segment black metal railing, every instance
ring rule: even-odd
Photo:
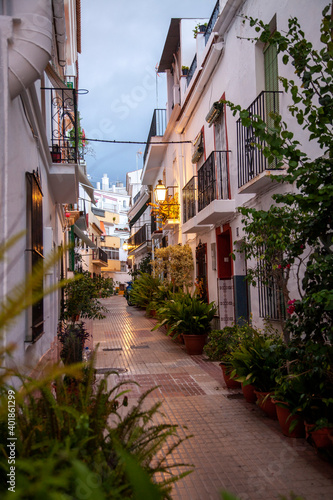
[[[143,157],[143,163],[144,165],[148,152],[151,138],[157,136],[163,137],[166,127],[166,109],[155,109],[153,115],[151,124]]]
[[[50,151],[53,163],[78,163],[80,159],[83,159],[83,155],[84,139],[79,137],[79,123],[77,105],[77,90],[69,88],[42,88],[45,93],[46,117],[50,113],[51,123]]]
[[[93,256],[92,255],[93,260],[98,260],[104,262],[107,266],[108,262],[108,257],[106,252],[99,247],[96,249],[94,249],[92,250]]]
[[[187,86],[188,86],[190,82],[197,67],[197,55],[195,55],[190,67],[186,78]]]
[[[217,19],[219,14],[219,0],[218,0],[214,8],[211,16],[206,28],[204,36],[205,36],[205,45],[206,45],[215,25]]]
[[[202,210],[210,204],[213,200],[222,199],[230,199],[229,184],[229,179],[227,159],[227,151],[213,151],[205,162],[198,171],[198,211]]]
[[[149,224],[144,224],[141,228],[128,239],[129,251],[130,252],[134,250],[144,243],[150,241],[151,241],[151,225]]]
[[[242,186],[261,173],[266,170],[276,169],[276,160],[270,163],[264,155],[262,150],[265,146],[267,142],[256,137],[254,129],[252,125],[247,127],[242,125],[241,119],[237,119],[237,143],[238,165],[238,187]],[[274,91],[262,91],[259,95],[248,108],[250,118],[256,119],[258,117],[265,121],[269,129],[272,124],[272,120],[271,113],[279,113],[279,94],[282,92]]]
[[[184,187],[182,190],[183,202],[183,223],[185,223],[196,215],[196,183],[197,177],[193,176]]]

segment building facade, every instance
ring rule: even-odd
[[[272,195],[291,187],[271,181],[271,175],[277,170],[252,143],[256,140],[250,127],[243,127],[239,120],[221,100],[226,99],[267,120],[271,111],[279,112],[311,157],[318,153],[317,145],[308,142],[307,134],[290,120],[288,109],[290,97],[282,91],[279,75],[295,79],[293,66],[282,64],[281,56],[271,47],[249,41],[256,33],[243,16],[262,19],[272,30],[287,31],[289,16],[297,17],[308,38],[318,47],[320,18],[325,2],[271,1],[264,2],[249,0],[228,0],[217,2],[213,11],[208,19],[171,19],[158,70],[166,74],[167,84],[167,109],[155,109],[145,151],[142,181],[147,197],[151,197],[159,181],[168,189],[165,206],[170,215],[163,218],[162,230],[151,233],[152,251],[161,245],[186,244],[191,246],[195,263],[195,279],[204,290],[206,299],[218,303],[221,327],[252,316],[257,326],[262,327],[265,318],[269,318],[278,325],[276,298],[277,291],[259,283],[254,287],[246,281],[247,270],[253,263],[247,260],[244,254],[238,253],[244,234],[239,207],[253,207],[266,210],[272,203]],[[295,298],[298,294],[295,275],[295,280],[291,280],[291,294]],[[193,31],[196,27],[197,36],[193,38]]]
[[[44,266],[44,278],[38,288],[39,293],[56,285],[60,279],[67,276],[70,265],[69,251],[65,250],[63,258],[56,259],[50,264],[47,260],[61,248],[66,249],[70,239],[70,226],[77,215],[72,208],[78,201],[79,181],[85,182],[86,177],[80,166],[81,156],[78,133],[78,53],[80,49],[80,2],[73,0],[50,0],[42,2],[35,0],[5,0],[0,3],[0,151],[1,187],[0,216],[2,223],[2,241],[7,242],[13,235],[22,234],[18,241],[8,251],[5,259],[1,261],[1,301],[8,297],[15,286],[24,284],[35,265]],[[28,371],[37,364],[53,344],[56,337],[61,295],[60,290],[45,296],[19,316],[14,324],[3,332],[1,341],[6,345],[13,342],[16,346],[13,361],[23,370]]]

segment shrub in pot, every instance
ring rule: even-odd
[[[227,326],[221,330],[212,330],[209,335],[207,344],[204,347],[204,352],[211,361],[219,361],[221,367],[225,382],[228,388],[235,388],[240,387],[241,383],[235,380],[231,375],[232,368],[230,361],[233,351],[237,349],[240,346],[241,340],[248,336],[251,337],[253,334],[253,330],[251,326],[246,323],[242,325],[235,324],[232,326]]]
[[[252,338],[248,338],[243,341],[238,349],[234,351],[230,360],[233,370],[232,375],[237,375],[237,380],[241,381],[244,386],[251,384],[259,394],[259,404],[267,406],[268,402],[270,398],[269,394],[273,393],[276,385],[275,379],[277,370],[280,366],[282,361],[285,357],[285,350],[286,348],[281,339],[278,335],[268,335],[264,333],[255,332]],[[275,408],[271,407],[274,414],[275,414]]]
[[[211,322],[216,312],[216,308],[214,303],[207,304],[199,299],[196,295],[184,294],[180,293],[171,301],[158,311],[159,316],[162,320],[153,328],[155,329],[165,324],[169,326],[168,335],[173,334],[173,339],[182,333],[186,347],[189,354],[201,354],[208,334],[211,330]],[[191,342],[197,343],[199,347],[190,347]]]
[[[103,313],[105,310],[104,306],[98,301],[99,291],[94,280],[87,271],[80,274],[76,274],[75,279],[66,284],[64,289],[65,293],[65,297],[63,305],[63,311],[62,315],[63,319],[72,321],[73,322],[78,321],[79,317],[91,319],[101,319],[105,317]]]
[[[142,273],[134,280],[130,294],[131,301],[135,306],[146,309],[147,307],[154,298],[154,295],[160,284],[160,280],[147,273]]]

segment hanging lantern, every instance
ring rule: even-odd
[[[155,198],[157,203],[159,203],[165,201],[167,188],[166,190],[166,188],[162,182],[162,180],[158,180],[158,183],[154,190]]]

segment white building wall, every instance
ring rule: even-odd
[[[215,49],[209,54],[210,41],[204,49],[198,39],[199,57],[202,61],[202,73],[200,63],[187,89],[185,82],[185,77],[181,77],[182,96],[180,101],[187,104],[181,110],[180,116],[167,136],[167,141],[193,141],[202,129],[204,134],[204,162],[216,147],[214,126],[209,127],[205,117],[215,101],[219,101],[222,97],[246,108],[253,102],[264,88],[264,72],[262,46],[246,40],[257,35],[254,29],[249,27],[249,22],[244,23],[240,13],[269,23],[276,16],[277,29],[283,32],[288,30],[288,19],[293,16],[297,17],[307,37],[319,48],[319,29],[322,10],[326,4],[326,0],[315,2],[308,0],[283,0],[277,3],[273,0],[266,1],[252,0],[233,2],[226,0],[220,3],[220,10],[225,9],[216,25],[218,32]],[[245,205],[267,210],[272,203],[271,194],[288,190],[289,186],[273,184],[258,194],[243,194],[238,189],[237,140],[236,118],[227,107],[225,113],[226,142],[225,149],[230,150],[228,154],[231,198],[234,202],[235,210],[231,216],[225,216],[222,212],[220,220],[197,233],[182,233],[183,208],[182,203],[182,188],[197,172],[197,165],[191,163],[193,148],[191,144],[169,144],[159,166],[152,163],[150,168],[156,172],[154,185],[162,178],[166,186],[177,185],[181,206],[180,224],[178,228],[163,232],[168,236],[168,244],[187,243],[191,246],[194,257],[196,248],[200,242],[207,245],[207,266],[209,299],[218,302],[218,271],[212,251],[217,241],[216,230],[221,231],[230,227],[232,244],[231,250],[235,251],[243,236],[241,218],[237,211],[238,206]],[[284,120],[300,141],[305,151],[310,155],[317,155],[320,149],[314,144],[309,142],[307,136],[289,115],[287,109],[291,102],[289,94],[283,93],[280,96],[280,110]],[[195,49],[190,31],[188,20],[181,20],[180,49],[182,64],[189,65],[193,58]],[[255,322],[260,328],[264,325],[259,315],[258,289],[249,286],[249,305]],[[233,277],[243,277],[246,273],[246,265],[251,266],[251,262],[245,262],[243,255],[236,253],[236,261],[232,263]],[[283,66],[281,54],[277,62],[279,75],[297,80],[293,66]],[[174,76],[166,69],[168,81],[168,119],[172,113],[170,103],[174,102],[173,90]],[[297,298],[296,270],[292,269],[290,284],[290,295]],[[233,13],[232,21],[227,25],[225,20]],[[236,4],[240,6],[239,12],[232,10]],[[234,301],[233,290],[229,296]],[[194,52],[190,57],[190,46]],[[214,57],[214,64],[209,63]]]

